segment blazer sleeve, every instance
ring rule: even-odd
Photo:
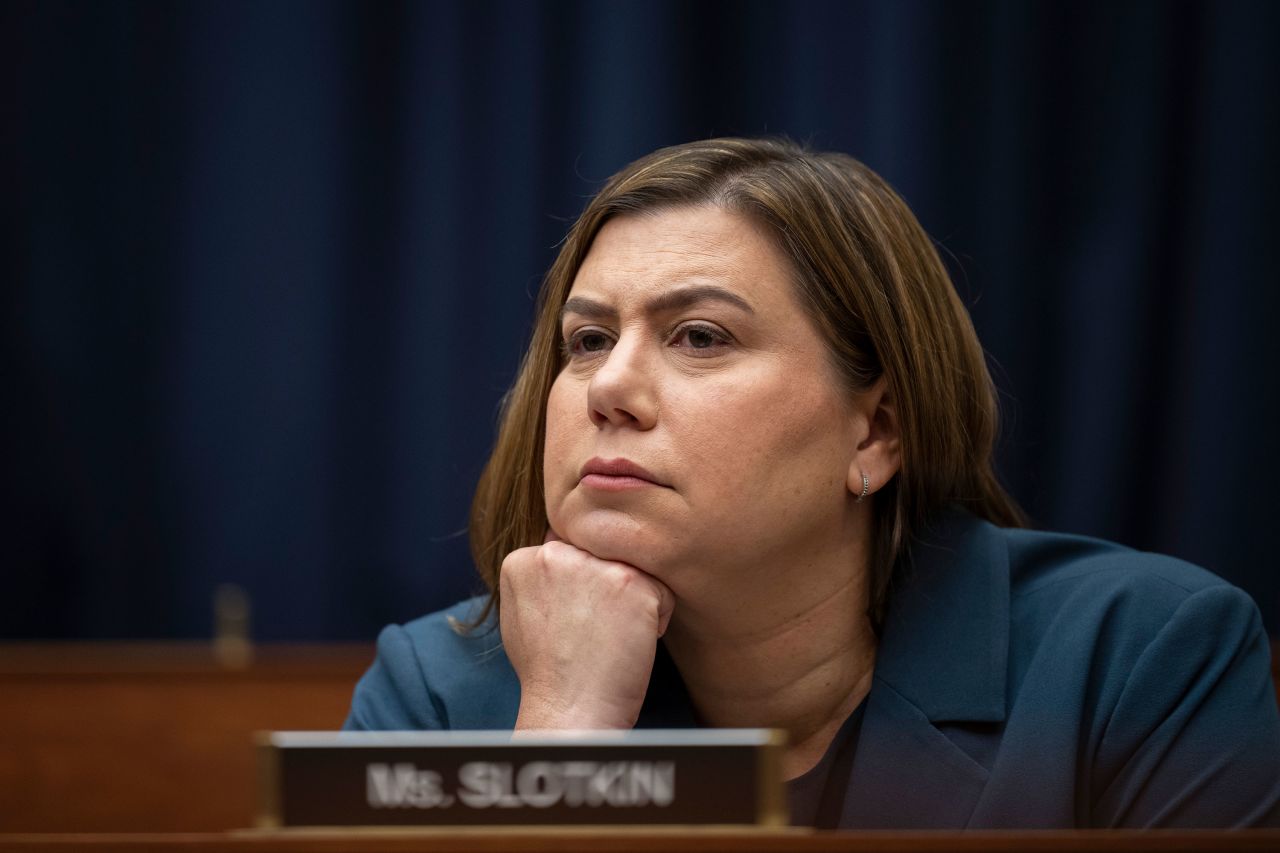
[[[343,730],[433,730],[443,728],[441,717],[428,689],[421,664],[410,635],[400,625],[389,625],[381,631],[377,641],[377,652],[373,664],[356,685],[350,712],[343,726]]]
[[[1103,791],[1094,804],[1094,826],[1143,827],[1280,826],[1280,723],[1272,680],[1267,636],[1256,607],[1248,595],[1229,585],[1217,585],[1189,594],[1138,658],[1098,741],[1093,767],[1095,791]]]

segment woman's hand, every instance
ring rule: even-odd
[[[668,586],[630,565],[600,559],[549,534],[546,544],[514,551],[506,557],[500,573],[500,625],[505,650],[520,680],[522,697],[515,729],[629,729],[635,725],[648,686],[658,639],[665,631],[674,607],[674,597]]]

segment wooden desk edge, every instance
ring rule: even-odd
[[[471,851],[482,853],[513,850],[534,853],[587,853],[603,849],[616,853],[722,853],[775,853],[812,851],[864,853],[938,853],[980,851],[1044,853],[1097,853],[1178,853],[1280,850],[1280,829],[1246,830],[1061,831],[900,831],[814,832],[806,830],[711,827],[623,828],[573,827],[509,828],[369,829],[337,830],[327,829],[247,830],[222,833],[52,834],[0,835],[0,853],[82,849],[97,851],[180,851],[184,853],[252,853],[336,853],[343,850],[388,853]]]

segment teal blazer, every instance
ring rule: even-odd
[[[995,828],[1280,826],[1280,725],[1270,673],[1268,639],[1249,595],[1194,565],[1085,537],[1001,528],[954,511],[937,522],[912,548],[892,592],[840,822],[846,828]],[[510,729],[515,723],[521,689],[494,627],[459,637],[447,617],[468,618],[480,598],[381,632],[375,661],[355,689],[348,730]],[[661,646],[638,727],[690,727],[698,724],[679,675]]]

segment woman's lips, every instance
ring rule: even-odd
[[[599,490],[616,492],[646,488],[655,488],[660,486],[652,481],[630,476],[618,476],[595,474],[589,474],[580,479],[580,485]]]
[[[582,467],[579,484],[604,491],[622,491],[652,487],[665,487],[664,483],[659,482],[656,477],[641,466],[624,458],[606,459],[597,457],[591,459]]]

